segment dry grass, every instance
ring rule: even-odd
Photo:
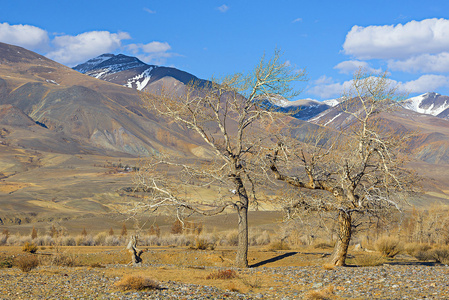
[[[431,251],[432,255],[436,262],[441,263],[447,265],[449,264],[449,248],[442,248],[438,249],[433,249],[435,250]]]
[[[233,270],[227,269],[229,270],[222,270],[211,273],[205,277],[207,278],[205,279],[216,279],[227,280],[237,278],[237,273]]]
[[[35,244],[27,242],[23,245],[22,250],[23,252],[32,253],[36,253],[38,249],[38,248]]]
[[[328,263],[322,265],[323,269],[327,270],[331,270],[335,269],[336,266],[332,264]]]
[[[277,241],[279,242],[272,242],[268,245],[267,249],[270,251],[283,250],[290,250],[290,248],[288,244],[282,241]]]
[[[425,252],[429,251],[432,247],[431,246],[427,244],[417,243],[407,243],[404,247],[404,251],[408,254],[415,257],[420,252]]]
[[[124,291],[134,290],[138,291],[143,290],[149,290],[160,289],[160,285],[155,281],[149,278],[141,276],[134,276],[130,275],[132,276],[126,276],[124,277],[119,281],[114,284],[116,287]]]
[[[206,239],[198,237],[196,237],[194,242],[191,246],[190,244],[190,249],[197,250],[206,250],[208,249],[213,250],[215,249],[215,245],[212,243],[211,243]]]
[[[431,251],[432,247],[431,246],[427,244],[417,243],[409,243],[405,245],[404,250],[406,253],[414,257],[420,261],[427,261],[433,259],[433,252]]]
[[[54,254],[51,258],[50,263],[51,265],[58,266],[73,267],[78,266],[76,255],[58,251],[58,252]]]
[[[35,268],[39,266],[39,261],[37,257],[33,255],[28,255],[24,256],[20,256],[20,257],[16,259],[15,263],[19,268],[21,270],[24,272],[28,272]]]
[[[0,269],[5,268],[12,268],[14,264],[14,259],[11,257],[0,257]]]
[[[240,292],[240,291],[235,284],[235,283],[232,282],[228,284],[226,288],[230,291],[233,292]]]
[[[315,241],[314,241],[312,245],[313,248],[318,249],[332,249],[334,246],[334,244],[320,239],[319,239]]]
[[[385,236],[378,239],[375,244],[376,250],[378,250],[383,256],[387,257],[392,258],[399,254],[402,250],[400,246],[400,242],[398,238]]]
[[[362,255],[356,256],[352,261],[355,265],[364,267],[367,266],[378,266],[383,265],[386,261],[385,257],[373,254],[364,254]]]
[[[304,295],[304,299],[311,300],[325,300],[332,299],[334,296],[334,286],[330,285],[332,286],[329,286],[320,290],[314,290],[310,291]]]

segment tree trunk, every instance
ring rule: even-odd
[[[141,254],[145,251],[137,249],[137,240],[138,242],[137,236],[135,236],[133,235],[130,240],[128,245],[127,248],[131,255],[132,259],[132,264],[134,265],[138,264],[142,262]]]
[[[339,215],[338,219],[339,229],[338,237],[332,256],[331,260],[331,264],[338,266],[344,266],[347,254],[347,252],[352,233],[351,230],[351,214],[343,211],[339,211]]]
[[[247,204],[237,208],[238,220],[238,246],[235,263],[236,267],[241,268],[248,268],[248,261],[247,257],[248,251],[248,221],[247,216],[248,212],[248,208]]]
[[[236,256],[235,266],[239,268],[248,268],[248,261],[247,257],[248,251],[248,214],[249,200],[247,192],[242,179],[240,176],[241,169],[242,167],[234,161],[231,177],[235,185],[239,200],[235,205],[237,211],[238,217],[238,246]]]

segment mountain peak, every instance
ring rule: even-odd
[[[432,115],[434,116],[438,116],[442,113],[449,108],[449,97],[433,92],[429,92],[415,97],[410,98],[405,101],[403,106],[406,108],[419,113]]]
[[[115,55],[106,53],[101,55],[75,67],[73,69],[81,73],[116,84],[139,90],[143,90],[150,84],[165,77],[171,77],[182,83],[186,84],[192,81],[196,81],[199,79],[186,72],[173,68],[151,65],[146,64],[136,57],[129,56],[124,54],[119,54]]]

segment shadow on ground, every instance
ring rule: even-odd
[[[257,263],[250,266],[252,268],[263,266],[263,265],[275,262],[291,256],[298,254],[300,252],[289,252],[263,261]]]

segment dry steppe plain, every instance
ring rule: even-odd
[[[26,273],[21,271],[16,267],[0,270],[0,299],[447,299],[449,295],[449,267],[431,262],[419,262],[405,254],[387,260],[380,266],[363,267],[356,264],[358,259],[368,254],[362,251],[350,251],[347,267],[327,268],[324,262],[332,249],[320,249],[309,247],[283,251],[270,251],[265,247],[252,247],[249,253],[249,260],[252,267],[248,269],[236,269],[231,267],[235,252],[231,246],[204,251],[185,248],[149,247],[143,255],[144,263],[138,266],[128,264],[130,259],[125,247],[46,247],[33,254],[41,259],[42,265]],[[158,283],[158,289],[140,291],[132,290],[123,291],[116,286],[117,282],[128,276],[139,276],[150,278]],[[75,264],[70,267],[53,266],[47,263],[50,256],[63,253],[74,258]],[[17,259],[25,255],[18,246],[0,247],[1,257],[13,256]],[[231,270],[235,272],[236,277],[225,279],[207,279],[210,275],[223,270]]]

